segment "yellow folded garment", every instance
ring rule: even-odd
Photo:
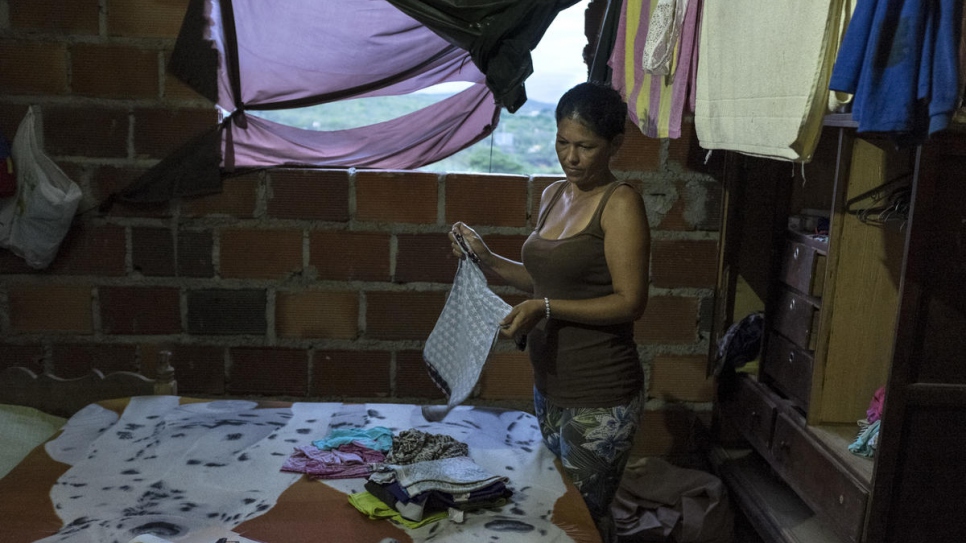
[[[409,528],[416,528],[447,518],[447,513],[443,511],[436,512],[426,516],[421,521],[412,521],[401,516],[397,511],[368,492],[359,492],[361,493],[351,494],[348,498],[350,503],[357,509],[372,519],[387,519],[395,521]]]

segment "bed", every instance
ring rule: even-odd
[[[18,438],[33,433],[21,452],[12,451],[8,471],[0,480],[0,540],[9,543],[97,542],[302,543],[325,541],[399,542],[412,541],[496,541],[599,542],[600,538],[578,492],[562,474],[561,466],[541,442],[534,416],[522,411],[458,405],[440,422],[427,422],[419,405],[379,403],[299,402],[240,399],[207,399],[178,396],[173,376],[164,370],[154,380],[135,374],[93,374],[85,379],[63,380],[17,367],[0,372],[0,406],[11,411],[0,411],[0,449],[7,451]],[[367,478],[319,479],[280,469],[296,448],[328,434],[334,428],[370,429],[387,428],[395,434],[414,429],[433,435],[450,436],[468,447],[471,463],[504,480],[512,495],[501,505],[468,511],[414,528],[386,518],[372,518],[350,503],[350,497],[364,494]]]

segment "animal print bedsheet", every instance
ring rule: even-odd
[[[140,536],[180,543],[212,543],[221,537],[241,541],[277,541],[266,535],[279,530],[257,531],[258,522],[273,518],[295,519],[316,531],[316,542],[337,524],[315,519],[311,503],[298,502],[301,511],[287,510],[290,501],[279,497],[295,488],[312,489],[301,475],[279,471],[295,447],[325,436],[332,428],[386,426],[396,433],[409,428],[451,436],[468,445],[472,459],[490,473],[506,476],[513,494],[509,504],[497,509],[466,513],[463,523],[446,520],[414,529],[395,526],[392,538],[354,539],[375,542],[388,539],[419,541],[598,541],[592,522],[575,489],[561,475],[551,453],[542,445],[535,418],[524,412],[457,406],[443,422],[426,422],[418,406],[397,404],[279,403],[261,405],[243,400],[188,401],[172,396],[133,397],[121,415],[93,403],[70,419],[63,432],[44,447],[53,460],[70,466],[50,489],[50,499],[62,525],[59,531],[41,539],[38,543],[128,543]],[[365,479],[311,481],[311,485],[327,485],[336,497],[364,491]],[[359,515],[367,523],[390,523],[366,518],[348,505],[343,515]],[[10,499],[0,483],[0,500]],[[332,501],[323,507],[332,515]],[[277,539],[278,543],[291,543],[294,539]]]

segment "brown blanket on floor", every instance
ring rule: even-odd
[[[660,458],[644,458],[628,465],[613,504],[612,509],[619,536],[630,536],[639,541],[673,541],[677,543],[732,543],[733,520],[726,489],[721,480],[709,473],[698,470],[677,467]]]

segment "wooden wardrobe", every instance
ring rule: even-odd
[[[725,368],[718,380],[709,455],[737,504],[766,542],[966,542],[966,129],[954,126],[919,146],[899,146],[890,138],[859,134],[848,116],[828,116],[814,159],[805,165],[729,153],[726,162],[724,212],[714,324],[709,364],[715,364],[718,342],[731,325],[755,310],[765,313],[760,358],[739,368]],[[876,390],[886,387],[876,451],[870,458],[849,451]]]

